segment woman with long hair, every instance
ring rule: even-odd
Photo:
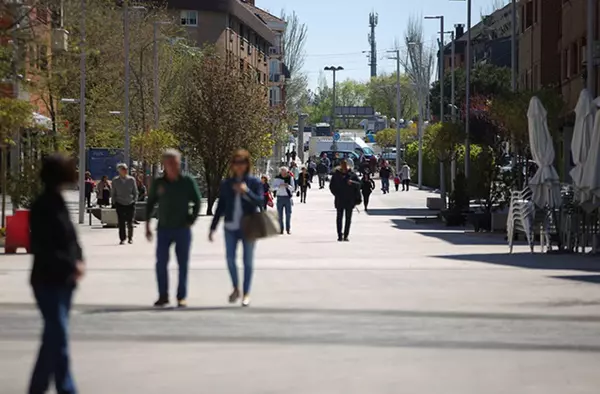
[[[71,374],[68,341],[68,324],[72,297],[76,286],[84,274],[82,250],[78,242],[76,230],[71,220],[62,192],[66,186],[74,184],[78,178],[74,159],[56,154],[44,158],[40,176],[44,187],[43,191],[33,204],[30,213],[31,246],[33,257],[33,265],[30,281],[36,301],[44,322],[42,342],[31,379],[29,393],[37,394],[47,392],[52,379],[58,393],[73,394],[77,392]]]
[[[235,303],[242,295],[242,306],[250,306],[250,292],[253,273],[253,265],[255,241],[246,239],[242,230],[242,221],[245,216],[255,213],[263,206],[264,194],[264,189],[260,179],[251,176],[251,158],[248,150],[240,149],[234,152],[230,164],[229,176],[221,182],[217,208],[210,228],[209,241],[213,242],[213,235],[221,218],[224,217],[225,246],[227,263],[234,291],[229,295],[229,303]],[[243,285],[243,293],[240,293],[236,257],[237,246],[240,241],[243,247],[244,280]]]

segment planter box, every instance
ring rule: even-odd
[[[433,210],[437,210],[439,211],[445,209],[444,205],[444,201],[442,198],[438,197],[428,197],[426,201],[426,205],[428,209]]]
[[[101,209],[101,217],[100,219],[102,224],[107,227],[117,227],[118,225],[118,219],[117,214],[115,209]]]
[[[466,215],[462,213],[446,210],[445,211],[441,211],[440,215],[444,223],[449,227],[455,227],[464,226],[466,219]]]
[[[468,223],[472,226],[475,232],[486,231],[490,232],[492,227],[491,218],[492,214],[488,212],[478,212],[476,213],[471,213],[467,215],[467,219]]]

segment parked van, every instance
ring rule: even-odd
[[[337,143],[337,151],[354,151],[359,157],[363,155],[369,158],[375,154],[372,148],[369,147],[362,139],[351,134],[342,134],[340,139]],[[311,137],[309,141],[309,154],[312,156],[319,156],[321,152],[328,151],[333,151],[333,137]]]

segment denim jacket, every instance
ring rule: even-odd
[[[211,231],[215,231],[222,216],[225,218],[225,222],[232,221],[236,195],[233,187],[236,181],[235,178],[228,178],[223,180],[220,186],[219,198],[216,210],[211,225]],[[257,178],[248,175],[242,180],[246,183],[248,190],[242,197],[242,208],[244,216],[254,213],[264,204],[264,190],[261,181]]]

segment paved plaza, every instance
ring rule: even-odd
[[[154,271],[154,246],[143,240],[142,227],[138,227],[134,245],[118,246],[117,231],[93,225],[79,227],[88,267],[87,275],[76,296],[71,325],[73,368],[77,384],[82,394],[244,393],[249,394],[421,393],[426,394],[597,394],[600,383],[600,259],[586,256],[530,255],[522,244],[511,256],[502,237],[472,236],[437,225],[415,225],[405,217],[424,215],[427,192],[393,193],[383,196],[376,190],[369,213],[355,214],[350,243],[337,243],[335,231],[335,210],[328,190],[309,190],[308,203],[294,205],[292,235],[266,240],[258,244],[252,306],[245,309],[225,303],[231,287],[225,265],[222,229],[212,245],[207,240],[210,217],[200,217],[195,227],[189,283],[189,309],[155,310],[149,306],[157,299]],[[0,394],[24,393],[37,349],[41,323],[28,284],[30,256],[0,256]],[[176,285],[176,263],[172,262],[171,289]]]

